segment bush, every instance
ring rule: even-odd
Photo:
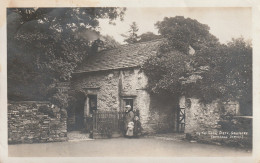
[[[39,108],[39,112],[45,113],[43,114],[50,116],[48,117],[54,118],[55,116],[55,115],[52,109],[46,105],[41,106]]]
[[[110,123],[103,123],[101,126],[100,131],[102,136],[104,136],[110,138],[112,137],[112,127]]]

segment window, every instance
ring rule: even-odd
[[[97,110],[97,95],[90,95],[88,96],[89,100],[89,113],[92,114],[93,114],[93,111],[96,110]]]
[[[126,105],[130,105],[132,110],[133,108],[133,99],[124,99],[124,109]]]

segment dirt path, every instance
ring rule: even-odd
[[[41,156],[50,157],[92,157],[105,156],[109,157],[116,156],[120,157],[127,156],[131,157],[134,156],[153,157],[168,156],[172,157],[187,156],[238,156],[242,157],[251,155],[251,153],[244,150],[220,146],[203,144],[186,142],[184,141],[176,141],[167,139],[143,138],[135,139],[117,138],[112,139],[108,139],[90,140],[75,142],[61,142],[55,143],[33,144],[29,144],[9,145],[9,157],[43,157]]]

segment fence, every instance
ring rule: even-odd
[[[93,125],[92,132],[92,137],[95,138],[102,138],[117,137],[122,136],[124,129],[124,112],[110,111],[95,111],[93,112],[92,127]]]

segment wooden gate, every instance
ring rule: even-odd
[[[93,124],[92,137],[95,138],[103,138],[118,137],[123,135],[124,127],[124,112],[110,111],[104,111],[96,110],[98,111],[93,111]]]
[[[177,131],[180,132],[184,132],[185,128],[185,108],[178,108],[177,111]]]

